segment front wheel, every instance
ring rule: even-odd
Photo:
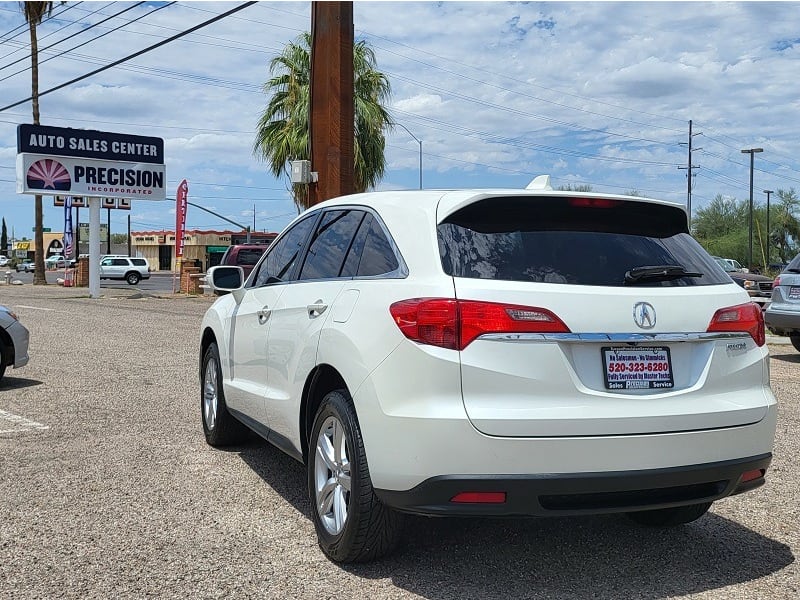
[[[233,445],[244,442],[248,436],[247,429],[229,413],[225,402],[219,356],[219,352],[216,344],[212,342],[207,349],[203,358],[201,389],[201,415],[204,433],[208,444],[215,447]]]
[[[712,502],[661,509],[627,513],[628,518],[641,525],[653,527],[670,527],[688,523],[696,520],[703,516],[711,507]]]
[[[129,285],[134,285],[138,284],[141,278],[140,274],[135,272],[132,272],[127,274],[125,279]]]
[[[345,390],[331,391],[324,397],[315,417],[311,432],[307,470],[309,495],[312,506],[312,515],[320,546],[327,556],[336,562],[365,562],[385,556],[393,550],[399,538],[402,521],[401,515],[382,504],[373,491],[362,438],[351,399]]]

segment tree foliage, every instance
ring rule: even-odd
[[[289,161],[310,159],[309,121],[310,117],[310,68],[311,34],[306,32],[290,43],[271,61],[269,67],[271,77],[264,85],[263,89],[270,99],[257,124],[254,154],[268,164],[273,175],[279,178],[289,175]],[[377,71],[374,52],[365,41],[359,41],[353,47],[355,132],[354,147],[355,160],[354,169],[355,191],[362,192],[377,185],[385,172],[385,131],[391,129],[393,122],[385,106],[391,94],[390,84],[385,75]],[[308,208],[306,186],[294,184],[292,188],[293,198],[299,209]]]
[[[797,217],[800,210],[800,202],[793,188],[789,190],[778,190],[774,201],[770,202],[769,219],[769,236],[767,232],[767,210],[766,203],[753,207],[753,268],[765,272],[771,264],[788,262],[797,253],[800,240],[800,222]],[[711,255],[735,259],[744,265],[748,264],[750,241],[749,200],[742,200],[718,195],[705,207],[698,209],[692,222],[693,234]]]

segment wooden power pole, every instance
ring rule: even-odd
[[[312,5],[311,31],[312,35],[311,52],[310,127],[309,135],[311,146],[311,170],[318,173],[318,181],[309,185],[310,206],[325,200],[354,192],[354,96],[353,48],[354,38],[353,11],[352,2],[314,1]]]

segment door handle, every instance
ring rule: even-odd
[[[324,302],[320,299],[313,304],[307,305],[308,315],[309,313],[309,318],[314,318],[321,315],[328,307],[328,305],[323,303]]]
[[[258,320],[259,324],[265,324],[268,320],[271,314],[271,309],[268,308],[268,306],[264,306],[262,309],[257,311],[256,313]]]

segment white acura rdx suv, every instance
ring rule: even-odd
[[[208,287],[223,294],[206,312],[200,333],[200,405],[205,436],[211,446],[239,444],[253,431],[306,465],[308,493],[320,546],[331,559],[342,562],[371,560],[391,551],[400,533],[401,515],[544,516],[623,512],[639,524],[661,526],[684,524],[702,516],[714,501],[761,486],[772,457],[777,405],[771,391],[762,311],[689,234],[682,205],[635,197],[554,191],[545,176],[524,190],[411,191],[357,194],[327,201],[302,213],[282,232],[244,282],[241,267],[215,267],[208,272]]]

